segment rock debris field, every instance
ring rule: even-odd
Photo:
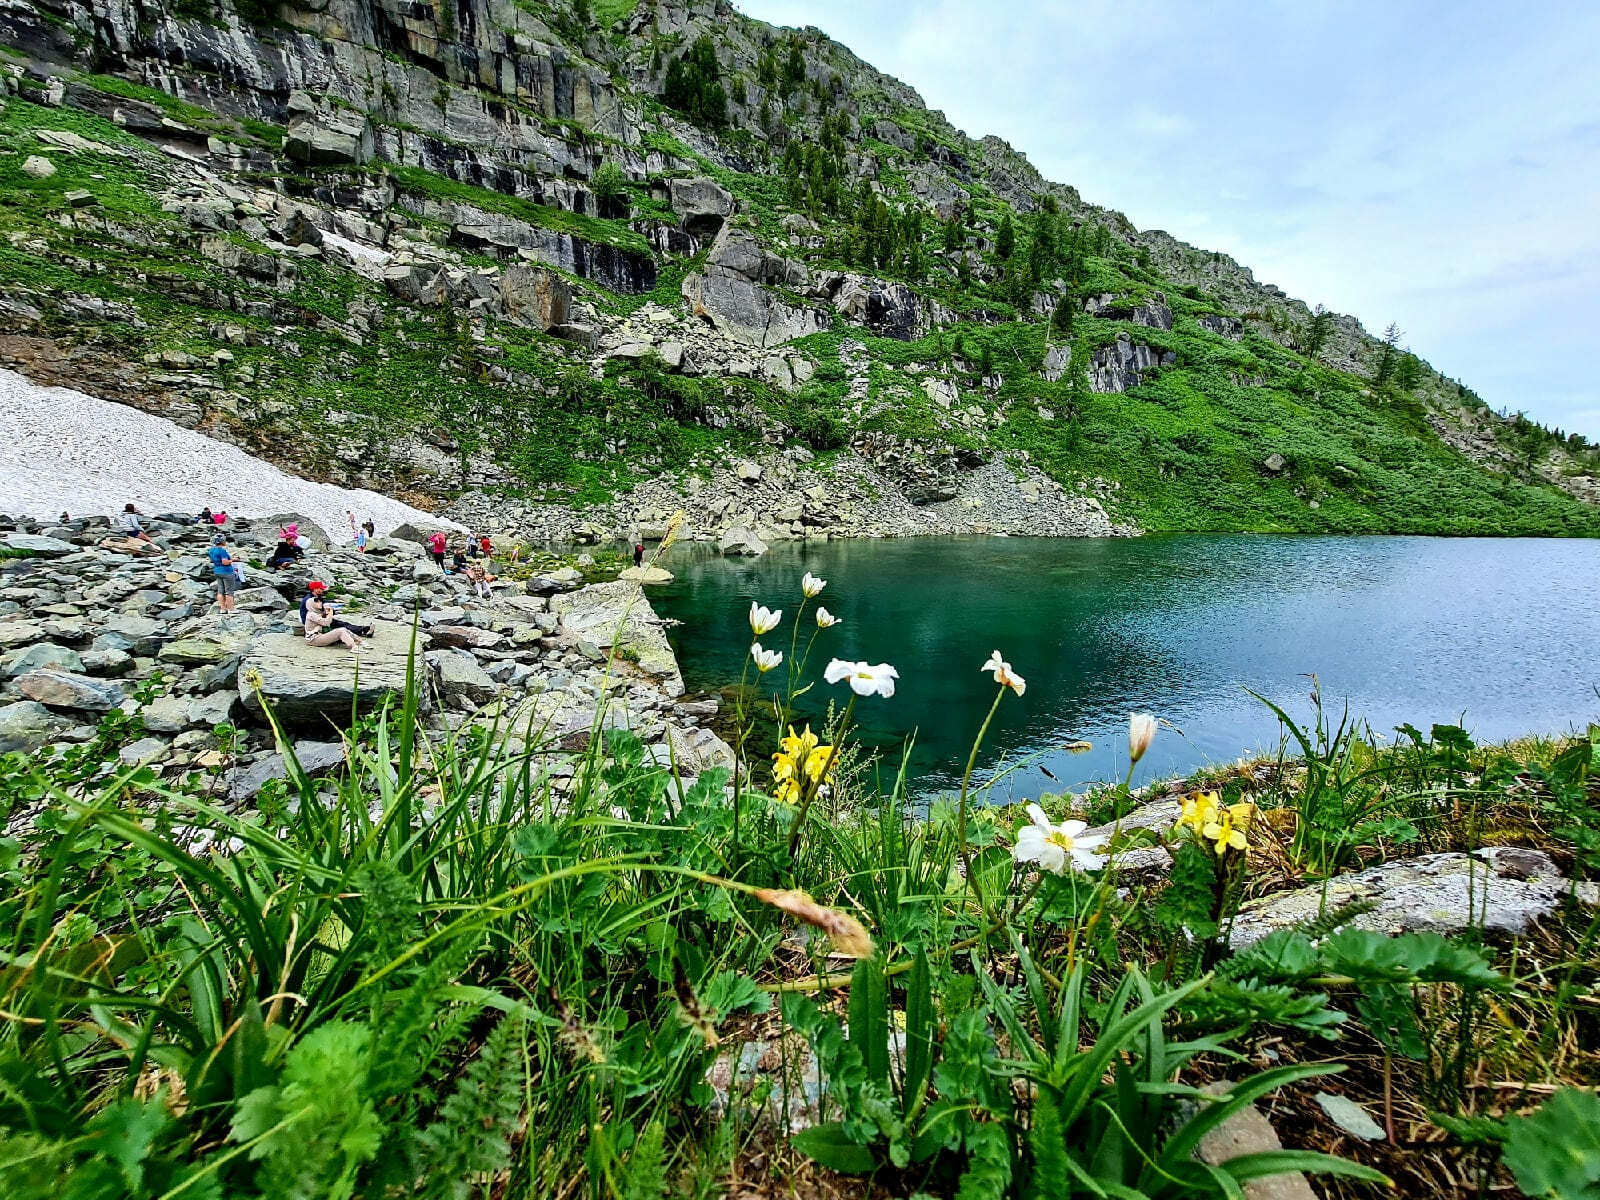
[[[347,510],[375,522],[379,534],[420,519],[433,525],[452,524],[373,491],[344,488],[300,479],[235,447],[153,415],[69,389],[42,387],[12,371],[0,369],[0,512],[52,519],[67,511],[73,516],[113,514],[131,501],[147,514],[170,512],[193,514],[206,506],[249,518],[294,512],[310,518],[337,542],[350,539]]]

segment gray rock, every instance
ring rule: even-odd
[[[52,708],[92,712],[106,712],[122,703],[125,693],[120,684],[59,670],[37,670],[16,678],[15,685],[23,696]]]
[[[720,232],[726,220],[734,211],[734,197],[714,180],[704,178],[674,179],[669,181],[670,207],[680,218],[680,224],[684,231],[700,237],[713,237]]]
[[[14,532],[5,536],[4,544],[7,549],[22,552],[37,557],[55,558],[76,552],[80,549],[72,543],[58,538]]]
[[[1344,1096],[1320,1091],[1313,1098],[1335,1124],[1345,1132],[1364,1140],[1378,1141],[1385,1139],[1385,1131],[1361,1105]]]
[[[588,639],[598,646],[615,647],[634,654],[641,669],[660,678],[663,689],[670,697],[682,695],[684,687],[679,669],[661,623],[638,583],[619,580],[589,586],[580,591],[552,598],[550,603],[567,633],[575,639]]]
[[[1471,854],[1441,853],[1390,862],[1317,885],[1253,900],[1242,905],[1232,927],[1231,945],[1236,949],[1252,944],[1276,930],[1300,924],[1353,901],[1372,901],[1377,907],[1351,921],[1351,927],[1390,933],[1429,931],[1449,936],[1474,925],[1499,933],[1524,934],[1558,907],[1570,886],[1547,855],[1540,851],[1513,847],[1488,847]]]
[[[155,761],[165,755],[169,748],[168,743],[158,737],[144,737],[123,747],[119,752],[119,760],[125,766],[136,766]]]
[[[820,310],[795,306],[780,299],[766,288],[734,275],[705,273],[688,275],[682,284],[681,292],[694,314],[707,320],[728,339],[761,348],[772,348],[827,328],[829,323],[825,313]]]
[[[410,644],[409,631],[379,625],[375,637],[366,641],[358,654],[338,645],[321,647],[308,644],[303,638],[288,634],[263,634],[251,642],[236,676],[240,698],[249,710],[259,714],[263,700],[289,725],[344,728],[349,722],[353,703],[357,711],[369,711],[386,700],[400,701],[405,685]]]
[[[723,534],[718,543],[718,549],[721,554],[728,556],[758,557],[767,552],[768,546],[753,531],[745,527],[733,527]]]
[[[55,670],[81,674],[85,670],[82,658],[72,650],[47,642],[39,642],[29,646],[0,656],[0,674],[8,678],[13,678],[38,670]]]
[[[35,750],[51,741],[62,731],[65,723],[41,704],[29,699],[0,706],[0,753]]]
[[[24,161],[21,168],[23,173],[34,179],[45,179],[56,175],[56,168],[48,159],[35,155],[30,155]]]
[[[270,780],[288,778],[288,768],[283,755],[275,753],[259,760],[247,768],[235,769],[229,780],[229,796],[235,803],[251,801]],[[293,744],[293,756],[307,776],[317,778],[329,774],[345,762],[344,745],[336,741],[301,741]]]
[[[517,262],[508,267],[499,279],[499,293],[507,315],[513,320],[545,331],[568,324],[572,299],[571,286],[563,277],[552,271]]]
[[[21,621],[0,622],[0,649],[8,649],[27,645],[44,639],[47,631],[38,624]]]
[[[438,624],[429,628],[429,636],[432,644],[437,647],[463,649],[493,649],[504,645],[506,640],[504,635],[470,625]]]
[[[100,634],[93,640],[92,647],[97,650],[118,650],[140,657],[150,657],[156,654],[165,640],[165,627],[157,620],[135,614],[122,614],[107,623]]]
[[[189,716],[191,701],[184,696],[163,696],[152,701],[142,710],[142,721],[147,730],[164,733],[179,733],[193,726]]]
[[[498,685],[478,664],[470,652],[456,649],[428,651],[424,656],[434,685],[446,699],[464,698],[478,704],[490,702],[498,693]]]
[[[87,651],[81,655],[81,670],[88,674],[115,677],[125,675],[132,671],[134,667],[133,656],[124,651],[115,649],[98,649]]]
[[[1287,461],[1282,454],[1274,452],[1265,459],[1262,464],[1265,469],[1274,474],[1280,473],[1287,467]]]

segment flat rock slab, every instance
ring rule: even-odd
[[[275,753],[243,769],[236,769],[229,779],[229,797],[236,803],[252,801],[269,781],[289,777],[285,756]],[[295,758],[307,776],[314,778],[328,774],[345,762],[345,748],[341,742],[324,742],[302,741],[294,743],[293,750]]]
[[[120,705],[126,693],[120,684],[54,669],[39,669],[17,677],[14,685],[23,696],[52,708],[91,712],[106,712]]]
[[[674,575],[665,569],[651,565],[625,568],[619,575],[619,579],[645,584],[663,584],[672,582]]]
[[[76,552],[80,547],[58,538],[40,535],[31,535],[13,531],[5,537],[4,544],[8,550],[17,551],[39,557],[59,557]]]
[[[1443,853],[1390,862],[1317,885],[1246,902],[1241,908],[1232,928],[1231,943],[1234,950],[1253,944],[1274,931],[1316,919],[1322,913],[1356,901],[1372,901],[1377,907],[1351,920],[1350,927],[1388,933],[1432,931],[1446,936],[1476,925],[1500,933],[1524,934],[1558,907],[1571,887],[1544,852],[1516,847],[1486,847],[1472,854]]]
[[[670,698],[682,695],[685,689],[677,662],[660,621],[638,583],[620,579],[614,582],[591,585],[580,591],[551,597],[550,609],[560,616],[565,631],[575,639],[634,653],[641,669],[660,678],[663,689]]]
[[[263,698],[286,725],[302,726],[348,725],[353,703],[359,711],[369,711],[390,698],[398,705],[403,699],[411,641],[409,629],[379,625],[374,638],[366,640],[358,653],[339,646],[313,646],[294,634],[268,634],[251,640],[236,677],[240,698],[252,712],[260,713]],[[419,653],[417,666],[419,678],[423,667]],[[259,694],[253,681],[259,679]]]

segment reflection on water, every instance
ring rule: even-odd
[[[1277,721],[1243,689],[1258,691],[1302,717],[1313,672],[1331,704],[1345,702],[1383,734],[1399,723],[1465,722],[1481,739],[1564,730],[1600,714],[1600,542],[1541,539],[1322,538],[1233,535],[1078,541],[1012,538],[918,539],[776,546],[759,560],[726,560],[701,546],[674,546],[667,564],[679,578],[650,594],[659,612],[684,623],[672,635],[690,688],[717,688],[738,679],[750,639],[746,616],[750,600],[785,609],[785,625],[762,641],[787,653],[802,571],[830,580],[821,601],[844,622],[819,636],[806,674],[817,679],[830,656],[892,662],[901,672],[898,695],[857,704],[864,739],[893,748],[914,732],[913,772],[922,793],[954,786],[995,687],[977,667],[996,648],[1029,680],[1026,696],[1003,702],[979,764],[984,777],[1026,759],[998,788],[1000,795],[1021,798],[1114,776],[1124,758],[1127,713],[1148,708],[1182,732],[1163,730],[1139,774],[1179,771],[1277,745]],[[819,714],[833,690],[819,683],[801,706]],[[1089,754],[1068,755],[1060,745],[1080,737],[1095,743]],[[801,646],[814,628],[807,613]]]

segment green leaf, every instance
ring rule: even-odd
[[[1382,1185],[1391,1185],[1391,1180],[1379,1171],[1354,1162],[1318,1152],[1297,1150],[1274,1150],[1239,1156],[1218,1165],[1239,1182],[1293,1172],[1336,1175]]]
[[[849,1041],[860,1050],[868,1079],[886,1087],[889,1079],[888,1023],[886,983],[881,959],[875,955],[857,962],[852,975],[849,1008]]]
[[[143,1192],[144,1165],[157,1138],[170,1121],[162,1100],[158,1097],[147,1102],[129,1098],[116,1103],[97,1116],[89,1127],[95,1135],[94,1148],[116,1164],[128,1188],[134,1193]]]
[[[931,972],[925,951],[919,946],[914,956],[906,993],[906,1050],[905,1055],[904,1102],[908,1113],[919,1103],[932,1072],[934,1052],[934,1013]]]
[[[790,1142],[794,1147],[824,1167],[846,1174],[868,1174],[876,1167],[876,1158],[870,1149],[851,1140],[845,1133],[841,1123],[835,1121],[814,1126],[793,1136]]]
[[[1553,1197],[1559,1200],[1597,1200],[1600,1196],[1600,1098],[1592,1091],[1570,1088],[1555,1093],[1531,1115],[1510,1118],[1506,1121],[1508,1132],[1504,1160],[1525,1195],[1532,1197]]]

